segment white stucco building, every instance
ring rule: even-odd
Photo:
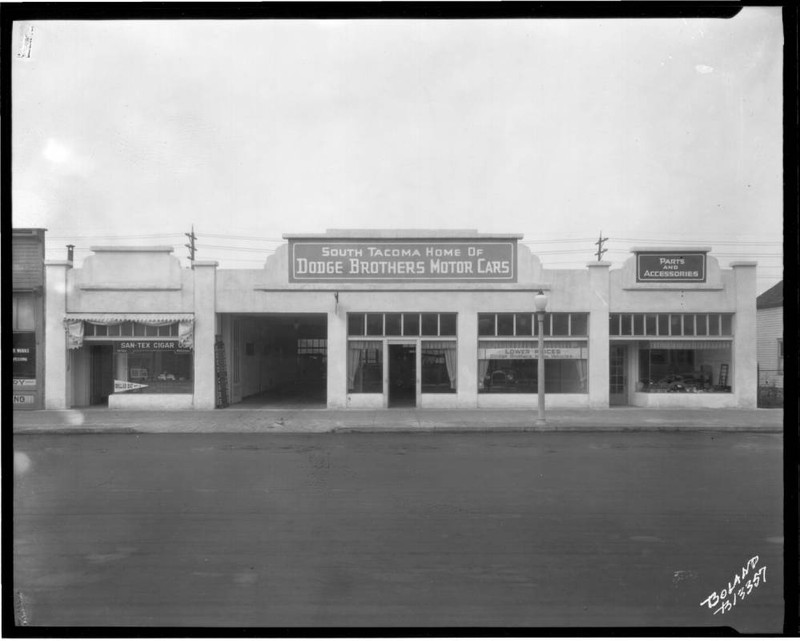
[[[588,263],[585,269],[550,270],[513,234],[481,234],[473,230],[421,231],[330,230],[318,235],[290,235],[260,270],[219,269],[215,262],[197,261],[183,269],[169,247],[96,247],[80,267],[68,261],[46,261],[46,407],[53,409],[107,404],[113,408],[212,408],[243,402],[253,406],[312,405],[334,408],[434,407],[447,408],[536,407],[538,342],[533,297],[541,289],[549,298],[544,326],[547,407],[605,408],[611,405],[712,408],[756,407],[756,263],[739,261],[722,269],[709,248],[637,247],[621,268],[612,270],[607,262]]]

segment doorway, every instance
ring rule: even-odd
[[[114,388],[113,373],[113,347],[110,345],[95,345],[90,348],[90,381],[91,379],[89,405],[104,405],[108,403],[108,397],[112,393]]]
[[[621,406],[628,405],[627,377],[627,346],[610,345],[609,400],[609,406]]]
[[[388,349],[388,376],[389,380],[388,407],[416,407],[416,364],[416,345],[410,344],[389,344]]]

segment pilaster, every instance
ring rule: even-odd
[[[67,343],[64,322],[66,311],[67,287],[67,274],[73,265],[72,261],[56,260],[45,260],[45,399],[44,408],[53,410],[66,409],[70,406],[68,397],[69,381]]]
[[[194,409],[214,409],[216,404],[215,346],[215,335],[217,330],[216,317],[216,269],[219,264],[215,261],[196,261],[192,262],[194,277],[194,392],[193,401]]]
[[[739,408],[753,409],[757,407],[758,370],[757,359],[757,327],[756,300],[757,296],[756,269],[757,263],[753,261],[739,261],[731,263],[734,273],[736,308],[734,320],[733,361],[733,386],[732,390],[736,397]]]
[[[589,271],[590,296],[589,305],[589,355],[588,370],[589,392],[589,407],[594,408],[609,408],[609,369],[610,365],[609,324],[610,296],[610,281],[609,274],[610,262],[602,261],[587,264]]]

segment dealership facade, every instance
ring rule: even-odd
[[[537,407],[539,339],[533,298],[541,290],[548,298],[544,327],[544,387],[548,408],[605,408],[612,406],[711,408],[755,408],[757,392],[756,335],[756,263],[735,261],[723,269],[708,247],[635,247],[620,269],[607,262],[591,262],[583,269],[547,270],[517,234],[482,234],[472,230],[424,231],[331,230],[322,234],[289,235],[260,269],[220,269],[214,261],[195,261],[184,269],[170,247],[99,246],[78,268],[72,261],[46,261],[45,408],[54,409],[100,405],[112,408],[211,409],[240,403],[254,407],[310,406],[336,408],[533,408]]]

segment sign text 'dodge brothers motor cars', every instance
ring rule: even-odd
[[[516,242],[507,240],[447,241],[393,241],[372,240],[366,241],[295,241],[289,244],[289,275],[291,281],[313,281],[318,282],[391,280],[395,281],[424,280],[516,282]]]

